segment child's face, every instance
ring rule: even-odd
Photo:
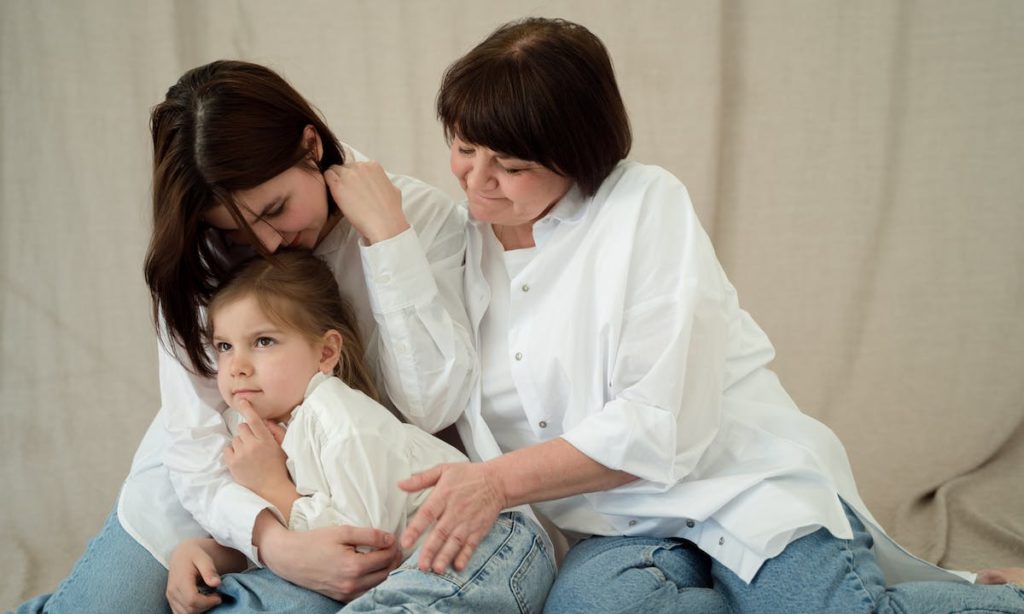
[[[213,342],[217,357],[217,379],[219,391],[227,404],[236,409],[240,398],[248,399],[258,415],[265,419],[284,420],[296,406],[302,402],[306,388],[312,376],[322,369],[323,343],[313,343],[305,336],[294,330],[281,328],[264,315],[255,298],[249,295],[235,301],[223,304],[213,314]]]

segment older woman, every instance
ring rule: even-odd
[[[1024,608],[1024,592],[1012,586],[980,586],[909,556],[886,536],[860,499],[842,444],[827,427],[800,412],[767,365],[775,354],[768,338],[740,305],[696,216],[684,186],[663,168],[624,161],[632,143],[627,117],[604,44],[584,27],[560,20],[530,19],[501,27],[447,70],[437,99],[438,112],[451,143],[451,167],[466,193],[470,217],[465,297],[481,360],[481,378],[470,406],[457,426],[475,464],[442,465],[402,483],[409,490],[437,486],[401,539],[407,546],[432,526],[419,558],[421,568],[463,567],[501,509],[532,504],[574,540],[547,604],[550,611],[618,611],[628,607],[660,611],[952,611],[965,606],[1011,612]]]

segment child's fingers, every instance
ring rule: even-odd
[[[263,420],[256,412],[249,401],[243,398],[239,401],[237,409],[245,419],[245,425],[247,425],[257,439],[263,439],[272,437]],[[242,429],[240,426],[239,430],[241,433]]]
[[[215,588],[220,585],[221,581],[220,577],[212,561],[213,560],[205,559],[204,560],[196,561],[195,566],[203,581],[208,587]]]
[[[281,445],[287,431],[278,423],[271,421],[264,421],[265,424],[268,430],[278,444]]]

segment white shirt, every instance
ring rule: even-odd
[[[409,177],[391,176],[392,182],[402,191],[403,209],[412,228],[393,238],[366,247],[349,223],[343,218],[313,252],[333,269],[341,290],[354,307],[367,349],[367,363],[380,374],[381,388],[405,418],[430,433],[452,423],[464,408],[472,386],[476,362],[462,300],[466,214],[440,191]],[[139,446],[119,499],[118,515],[124,529],[165,565],[174,547],[183,539],[207,534],[258,562],[258,553],[251,541],[255,517],[271,504],[233,481],[222,459],[222,451],[230,440],[222,415],[225,408],[214,381],[190,374],[161,344],[159,357],[161,408]],[[346,159],[365,159],[346,148]]]
[[[429,489],[410,494],[400,489],[397,482],[441,463],[466,462],[467,458],[459,451],[415,426],[401,422],[383,406],[335,377],[316,374],[308,385],[304,402],[292,412],[282,446],[287,456],[288,471],[301,497],[295,501],[290,511],[289,530],[307,530],[329,526],[346,525],[375,528],[399,535],[430,493]],[[237,426],[244,420],[238,412],[230,409],[225,412],[225,420],[232,435],[237,434]]]
[[[573,188],[534,228],[536,257],[511,279],[494,275],[494,250],[500,248],[486,224],[470,222],[467,257],[466,300],[473,332],[481,340],[481,324],[495,297],[508,300],[507,350],[512,379],[535,444],[560,437],[603,466],[637,475],[641,479],[615,489],[534,505],[561,529],[576,533],[686,537],[749,583],[766,560],[779,554],[787,544],[824,526],[840,539],[853,536],[838,497],[850,503],[876,536],[878,557],[890,583],[916,579],[949,579],[955,576],[909,556],[883,534],[859,497],[842,444],[827,427],[800,412],[767,366],[775,354],[766,336],[739,304],[682,184],[662,168],[622,161],[590,200]],[[472,460],[490,460],[502,451],[481,409],[484,404],[479,385],[458,428]]]

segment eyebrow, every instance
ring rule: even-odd
[[[282,335],[282,329],[272,327],[270,328],[260,329],[248,334],[248,338],[252,339],[270,335]],[[214,334],[211,338],[212,342],[225,341],[229,341],[222,335]]]

